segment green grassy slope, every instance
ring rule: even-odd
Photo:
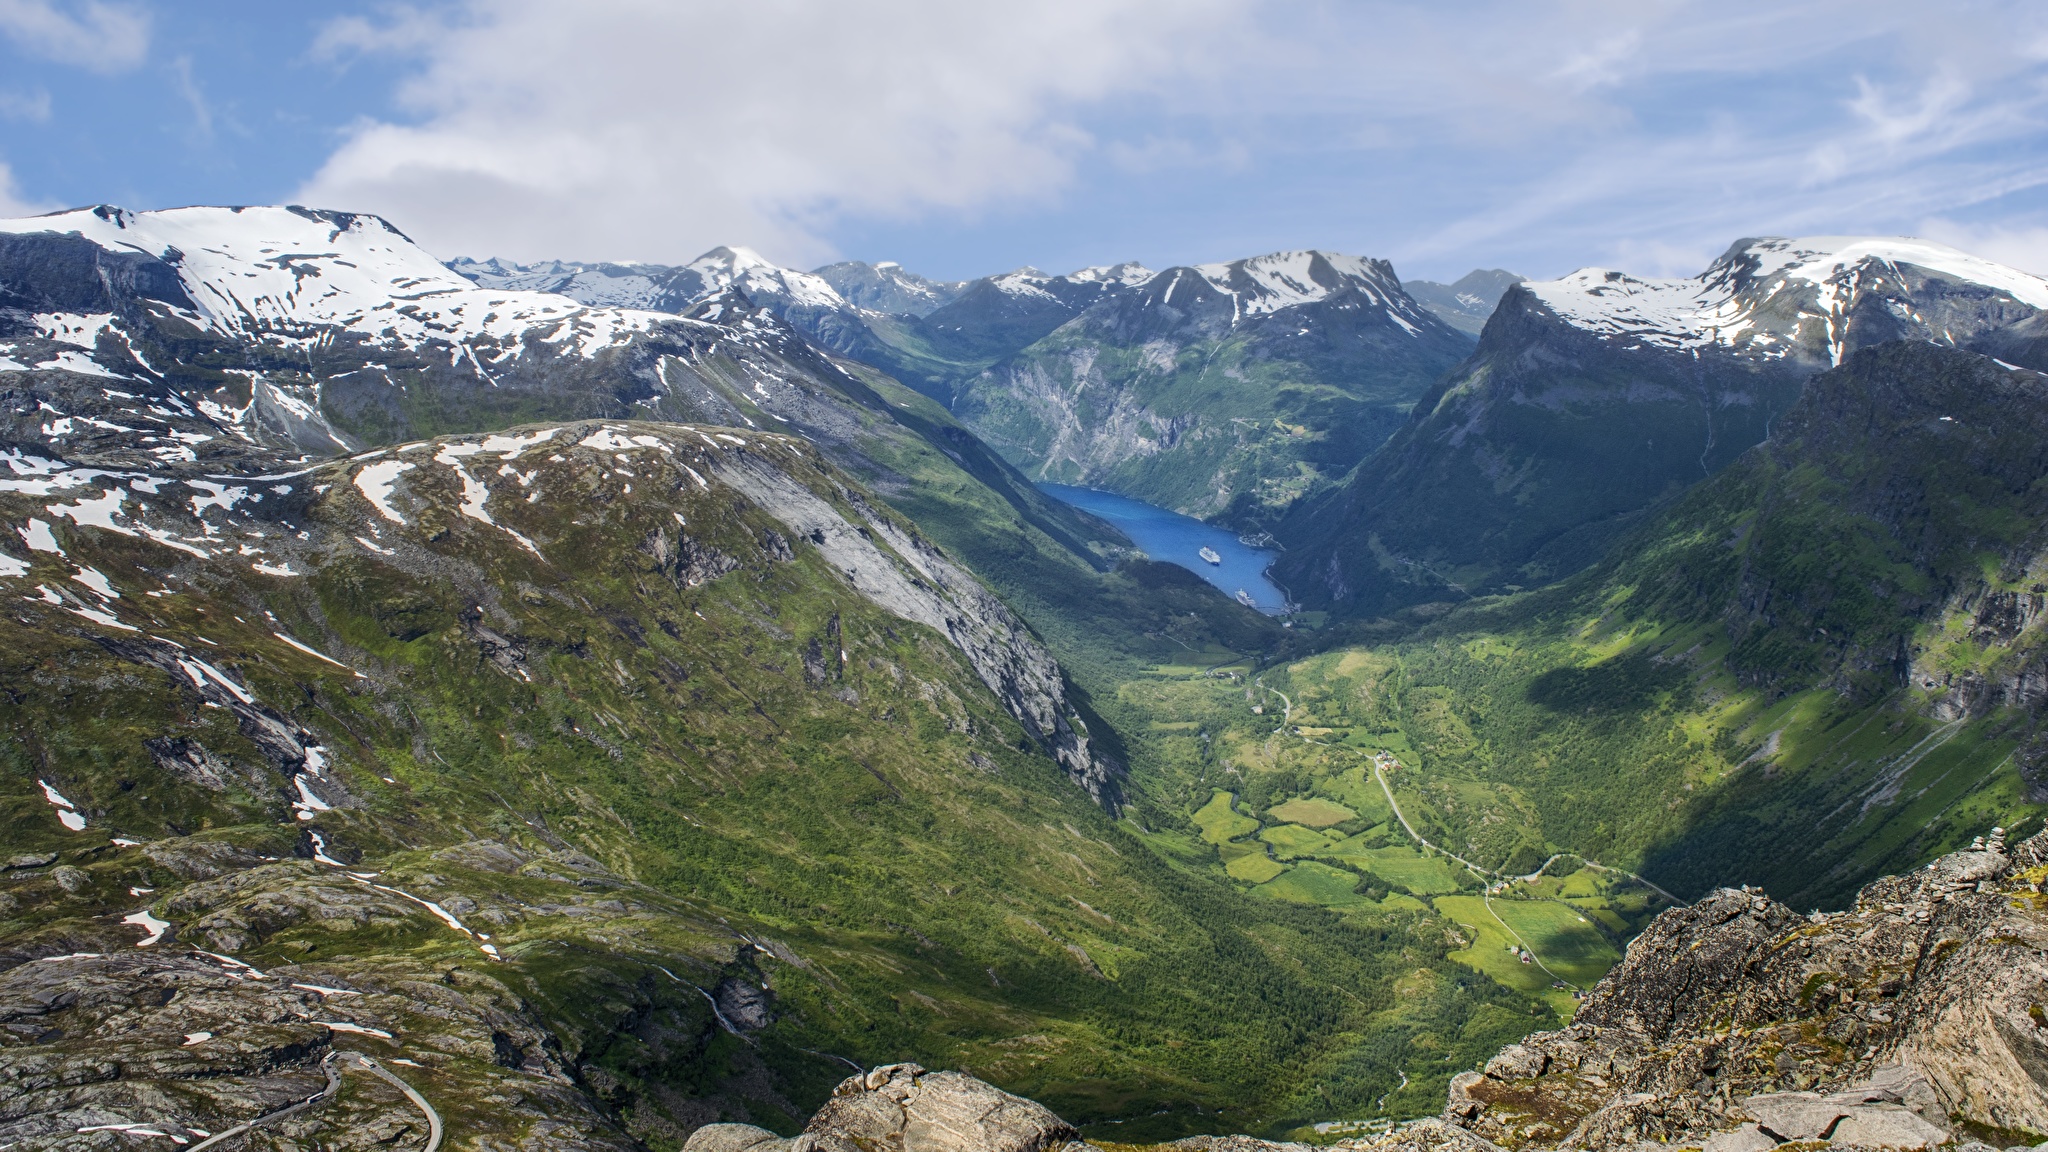
[[[393,458],[413,465],[388,497],[404,526],[366,501],[361,464],[325,465],[214,526],[265,551],[200,559],[148,539],[62,521],[10,587],[28,595],[0,624],[6,683],[0,753],[10,852],[58,851],[93,875],[85,895],[17,884],[0,947],[33,953],[136,935],[111,919],[144,903],[187,942],[262,966],[319,963],[330,980],[367,980],[379,966],[476,968],[526,998],[579,1084],[656,1147],[710,1110],[789,1130],[851,1060],[962,1067],[1046,1102],[1073,1119],[1139,1135],[1293,1122],[1355,1107],[1409,1078],[1446,1074],[1538,1019],[1510,994],[1460,975],[1440,934],[1396,916],[1367,922],[1243,894],[1109,817],[1042,755],[948,641],[863,597],[807,540],[705,473],[721,449],[674,425],[617,425],[670,448],[575,448],[587,424],[526,454],[457,457],[489,479],[488,524],[463,511],[466,484],[433,445]],[[310,857],[316,849],[390,886],[465,911],[504,961],[395,895],[367,919],[324,912],[360,886]],[[331,806],[301,822],[287,807],[295,766],[255,715],[322,746],[329,767],[309,784]],[[857,524],[846,482],[797,441],[753,446]],[[399,1022],[408,1046],[459,1084],[482,1084],[493,1065],[437,1045],[424,1022]],[[716,1023],[706,995],[762,983],[773,1022],[734,1034]],[[174,481],[162,480],[148,518],[197,540]],[[232,883],[163,862],[223,844]],[[51,496],[0,495],[9,523],[45,518]],[[510,872],[462,855],[488,839],[517,854]],[[85,813],[83,831],[63,828],[42,781]],[[220,683],[177,662],[202,659],[255,702],[239,709]],[[1426,1068],[1402,1044],[1410,1036],[1457,1057]],[[86,569],[106,576],[106,596],[75,578]]]

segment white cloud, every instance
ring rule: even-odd
[[[2048,276],[2048,226],[2035,224],[1995,225],[1971,225],[1937,217],[1925,220],[1918,231],[1925,237],[2037,275]]]
[[[1814,0],[1792,5],[1764,0],[1470,0],[1050,0],[964,5],[946,0],[758,0],[744,4],[643,0],[459,0],[332,21],[314,52],[343,66],[361,54],[412,61],[395,116],[359,122],[298,196],[310,204],[381,212],[443,254],[678,260],[718,243],[748,243],[791,265],[829,258],[833,235],[927,223],[1018,233],[1012,263],[1069,247],[1055,220],[1087,219],[1102,241],[1170,260],[1244,255],[1211,246],[1328,244],[1393,257],[1402,269],[1451,276],[1474,263],[1548,275],[1596,261],[1645,273],[1691,273],[1738,236],[1911,230],[1927,219],[1998,217],[1993,201],[2048,184],[2048,8],[2033,0]],[[1157,234],[1177,228],[1193,251],[1158,251]],[[1076,256],[1105,263],[1141,252],[1106,250]]]
[[[55,210],[55,206],[47,203],[35,203],[22,198],[11,169],[4,161],[0,161],[0,218],[17,218],[35,215]]]
[[[180,56],[172,61],[170,70],[175,89],[191,111],[195,130],[200,137],[211,137],[213,133],[214,119],[210,103],[194,78],[190,56]]]
[[[1491,3],[1480,12],[1398,4],[1356,8],[1315,41],[1327,65],[1310,74],[1337,74],[1334,62],[1392,44],[1323,93],[1323,103],[1364,119],[1452,179],[1482,188],[1461,210],[1434,210],[1427,193],[1411,196],[1412,225],[1388,247],[1403,265],[1514,259],[1540,275],[1600,261],[1642,272],[1690,274],[1738,237],[1761,234],[1893,231],[2048,183],[2041,147],[2048,122],[2048,72],[2042,68],[2048,9],[2015,0],[1980,0],[1935,8],[1905,0],[1820,0],[1799,4],[1580,1],[1568,4]]]
[[[147,56],[152,26],[149,14],[135,5],[91,1],[64,11],[50,0],[0,0],[0,32],[27,50],[49,59],[103,73],[119,72],[139,65]]]
[[[478,2],[443,21],[409,9],[380,24],[353,19],[330,24],[316,50],[334,57],[360,52],[413,54],[421,63],[400,94],[415,122],[362,121],[298,194],[308,204],[382,212],[438,253],[683,260],[719,243],[747,243],[799,265],[833,255],[823,235],[837,221],[1028,204],[1063,187],[1095,141],[1078,114],[1116,98],[1151,92],[1209,66],[1240,12],[1240,0],[1042,0],[1026,4],[961,4],[948,0],[898,0],[821,4],[790,0],[663,4],[637,0]]]

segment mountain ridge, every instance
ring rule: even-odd
[[[1413,418],[1337,492],[1302,502],[1276,532],[1291,551],[1279,564],[1279,576],[1303,602],[1371,615],[1424,601],[1539,585],[1591,562],[1640,510],[1714,472],[1766,436],[1772,420],[1792,403],[1805,379],[1861,347],[1901,338],[1965,345],[2023,321],[2048,302],[2048,281],[1921,241],[1823,237],[1825,241],[1741,240],[1697,278],[1656,282],[1591,268],[1560,280],[1517,284],[1505,293],[1472,357],[1418,402]]]

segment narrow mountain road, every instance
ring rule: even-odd
[[[1381,788],[1395,817],[1411,840],[1456,862],[1476,874],[1497,881],[1515,881],[1532,882],[1557,860],[1568,857],[1578,859],[1586,866],[1608,874],[1626,877],[1643,885],[1679,907],[1688,903],[1635,873],[1602,865],[1574,852],[1556,853],[1527,875],[1507,875],[1477,864],[1439,845],[1432,844],[1406,819],[1384,775],[1381,756],[1370,757],[1374,778]],[[1482,901],[1488,912],[1518,944],[1534,963],[1555,981],[1575,989],[1581,987],[1550,969],[1530,945],[1492,908],[1491,893],[1482,891]],[[1255,677],[1252,682],[1257,688],[1280,697],[1285,706],[1281,724],[1271,735],[1282,735],[1293,710],[1292,699],[1279,690],[1265,685],[1262,677]],[[1304,742],[1327,747],[1327,745],[1298,735]]]
[[[443,1138],[442,1120],[436,1111],[423,1096],[403,1080],[383,1067],[377,1060],[360,1053],[347,1053],[342,1056],[343,1062],[352,1062],[354,1066],[372,1073],[400,1090],[427,1117],[429,1133],[423,1152],[437,1152]]]
[[[342,1086],[341,1070],[348,1069],[370,1072],[399,1089],[427,1119],[429,1130],[423,1152],[437,1152],[443,1140],[443,1124],[437,1112],[422,1095],[371,1057],[358,1052],[334,1051],[322,1060],[322,1068],[327,1078],[326,1086],[318,1093],[290,1105],[213,1135],[190,1147],[186,1152],[199,1152],[219,1146],[256,1128],[276,1122],[314,1105],[332,1099]]]
[[[1439,853],[1463,865],[1473,872],[1499,880],[1513,879],[1463,858],[1439,845],[1434,845],[1414,829],[1402,813],[1382,772],[1379,761],[1376,757],[1373,762],[1374,775],[1381,787],[1398,821],[1411,838],[1424,847],[1433,849]]]
[[[336,1066],[336,1053],[331,1052],[321,1063],[327,1079],[326,1086],[318,1093],[292,1104],[208,1137],[190,1148],[186,1152],[202,1152],[246,1133],[255,1128],[287,1117],[318,1103],[331,1099],[338,1091],[341,1085],[340,1071]]]
[[[1575,982],[1568,980],[1549,968],[1525,939],[1492,908],[1490,894],[1482,891],[1482,901],[1488,912],[1505,931],[1514,938],[1523,951],[1536,965],[1557,982],[1577,990],[1583,990]]]

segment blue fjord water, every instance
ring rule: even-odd
[[[1182,566],[1233,597],[1240,588],[1251,595],[1260,611],[1275,615],[1285,610],[1286,597],[1264,574],[1277,555],[1272,551],[1244,546],[1231,531],[1140,501],[1098,490],[1043,482],[1037,486],[1047,494],[1112,523],[1152,559]],[[1198,551],[1206,545],[1221,556],[1221,565],[1212,565],[1201,559]]]

